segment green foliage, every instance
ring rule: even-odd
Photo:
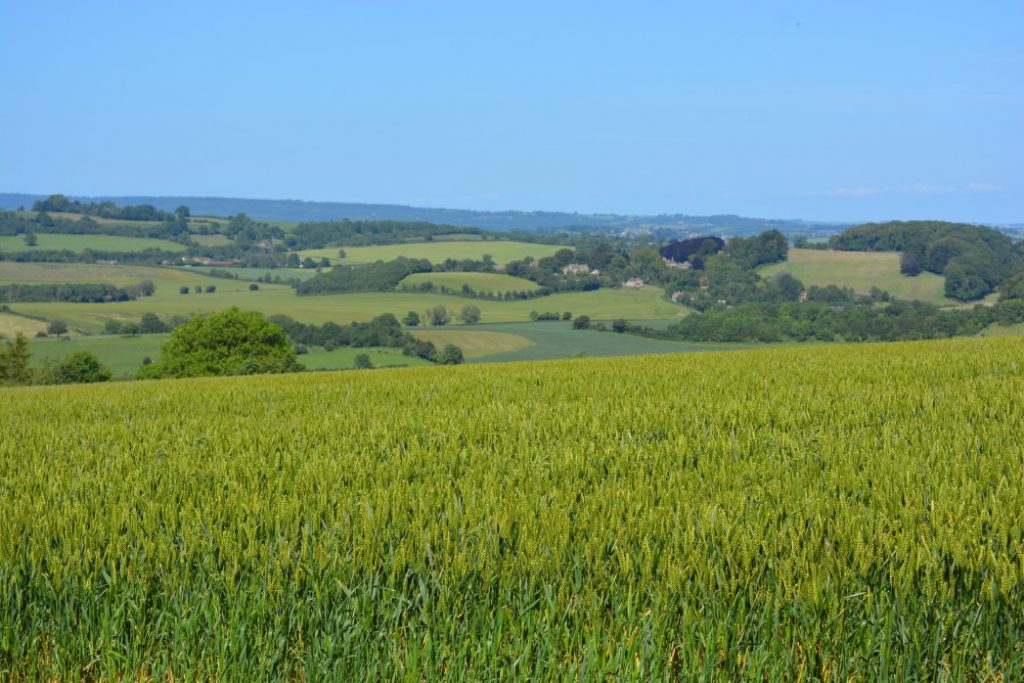
[[[439,364],[448,365],[461,364],[464,359],[463,351],[457,346],[453,344],[446,344],[442,350],[438,354],[436,360]]]
[[[750,238],[735,237],[727,241],[724,252],[741,268],[745,270],[752,270],[762,265],[780,262],[786,259],[788,251],[788,243],[782,232],[772,229]]]
[[[353,366],[357,369],[369,369],[373,368],[373,365],[368,354],[363,353],[356,355]]]
[[[52,371],[52,383],[66,384],[71,383],[92,383],[109,381],[112,376],[111,371],[99,361],[93,353],[85,351],[78,351],[70,354],[55,366]]]
[[[1002,280],[1024,267],[1024,258],[1009,236],[990,228],[966,224],[935,221],[893,222],[881,224],[866,224],[852,228],[832,238],[830,244],[837,249],[853,251],[901,251],[901,272],[913,276],[925,271],[946,275],[945,292],[947,297],[963,301],[977,300],[992,292]]]
[[[58,320],[53,320],[47,326],[47,334],[63,335],[68,333],[68,328],[65,322]]]
[[[400,258],[391,261],[357,266],[336,266],[329,271],[320,273],[295,287],[298,294],[310,294],[365,291],[393,291],[401,281],[410,274],[431,271],[432,267],[428,260]]]
[[[421,319],[418,313],[414,311],[409,311],[402,320],[403,325],[410,327],[415,327],[420,325]]]
[[[431,326],[442,326],[448,324],[450,317],[447,308],[443,305],[439,304],[429,309],[426,313],[426,318]]]
[[[583,329],[588,329],[591,321],[589,316],[585,315],[579,315],[573,322],[573,328],[578,330]]]
[[[39,283],[35,284],[14,284],[0,285],[0,299],[9,302],[54,302],[99,303],[134,300],[143,294],[143,285],[120,287],[109,284],[75,283],[58,284]]]
[[[393,244],[418,241],[444,235],[454,234],[461,235],[484,235],[484,231],[477,228],[470,228],[421,222],[377,221],[354,221],[345,220],[338,222],[300,223],[286,239],[287,246],[292,249],[318,249],[330,246],[359,246]],[[338,249],[338,256],[344,258],[344,249]]]
[[[1021,669],[1022,552],[1024,444],[1018,407],[1024,388],[1020,339],[975,339],[878,347],[828,347],[445,369],[65,387],[6,392],[0,403],[0,486],[0,589],[3,677],[13,680],[349,680],[1012,681]]]
[[[480,322],[481,318],[481,312],[479,307],[474,305],[466,305],[461,308],[460,317],[463,323],[470,324],[474,324]]]
[[[32,380],[32,375],[29,366],[31,355],[26,337],[18,331],[13,342],[5,342],[0,345],[0,384],[9,385],[20,385],[29,384]]]
[[[247,312],[234,307],[221,312],[197,317],[175,329],[168,340],[162,346],[160,363],[143,367],[138,376],[145,378],[259,374],[297,372],[303,369],[296,359],[284,330],[256,312]]]

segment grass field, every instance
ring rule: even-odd
[[[392,260],[401,256],[412,258],[428,259],[434,264],[450,258],[458,260],[465,259],[481,260],[485,254],[489,255],[498,263],[504,263],[529,257],[540,258],[552,255],[562,247],[557,245],[548,245],[510,241],[484,240],[451,241],[447,239],[427,242],[363,247],[345,247],[346,257],[339,259],[338,248],[331,248],[300,251],[302,258],[309,256],[317,260],[323,257],[330,259],[333,264],[350,265]]]
[[[481,348],[475,358],[487,362],[522,361],[578,357],[590,357],[679,353],[754,348],[753,345],[678,342],[643,338],[638,336],[591,330],[574,330],[570,321],[538,321],[497,324],[472,325],[474,335],[486,332],[514,335],[527,340],[531,344],[509,349],[499,347]],[[451,329],[451,342],[461,346],[459,332],[467,327]],[[663,321],[643,321],[649,325],[654,326]]]
[[[218,234],[208,235],[203,235],[195,234],[190,236],[191,240],[202,246],[225,246],[231,244],[231,242],[226,236]]]
[[[938,305],[952,305],[960,303],[944,297],[944,277],[926,272],[912,278],[902,275],[899,268],[900,256],[897,252],[854,252],[796,249],[790,249],[788,261],[763,267],[760,272],[763,278],[786,271],[807,285],[825,286],[830,284],[851,288],[859,293],[867,294],[873,286],[887,291],[894,297],[906,300],[919,300]]]
[[[148,357],[154,362],[159,361],[161,345],[169,335],[163,334],[132,337],[100,335],[74,337],[69,340],[58,338],[32,339],[30,345],[33,366],[38,367],[46,361],[57,362],[74,352],[84,351],[93,353],[105,365],[110,368],[115,378],[132,378],[142,365],[144,358]]]
[[[89,266],[48,270],[38,264],[10,264],[37,268],[40,278],[61,282],[74,275],[81,281],[123,283],[151,279],[158,285],[154,296],[132,301],[94,304],[76,303],[16,303],[12,307],[15,311],[51,320],[62,320],[81,332],[99,332],[107,319],[140,318],[146,311],[166,316],[185,316],[237,306],[269,315],[286,314],[300,321],[310,323],[367,321],[383,313],[391,313],[401,318],[411,309],[422,315],[429,306],[444,305],[455,315],[466,304],[478,305],[485,322],[527,321],[531,311],[571,311],[574,315],[585,314],[596,320],[611,320],[616,318],[645,319],[680,317],[688,312],[684,307],[666,301],[657,288],[564,293],[525,301],[494,301],[445,295],[398,292],[299,296],[288,286],[261,284],[259,291],[251,292],[246,281],[213,278],[183,269],[158,269],[113,267]],[[180,295],[179,285],[217,286],[216,293]],[[22,279],[23,269],[12,280],[20,282],[39,280]],[[6,268],[0,268],[0,282],[5,281]]]
[[[278,268],[274,269],[234,267],[224,267],[182,266],[181,268],[187,271],[203,274],[207,274],[213,270],[229,272],[241,280],[255,281],[264,277],[269,274],[272,278],[279,277],[285,281],[292,279],[306,280],[311,278],[317,274],[316,269],[292,268]]]
[[[331,351],[312,351],[297,358],[309,370],[341,370],[354,368],[356,356],[364,353],[368,355],[372,364],[376,367],[416,367],[433,365],[430,361],[414,356],[404,355],[400,349],[380,347],[359,348],[341,347]]]
[[[29,340],[33,366],[38,367],[46,361],[59,361],[74,352],[85,351],[95,354],[100,361],[112,370],[115,378],[133,378],[147,356],[154,362],[159,361],[161,346],[169,336],[165,333],[132,337],[102,335],[78,336],[70,339],[50,338]],[[433,365],[428,361],[412,356],[404,356],[400,349],[378,347],[358,348],[341,347],[330,352],[314,350],[297,358],[308,370],[336,370],[353,368],[356,354],[366,353],[376,367]],[[0,330],[4,323],[4,315],[0,313]]]
[[[414,273],[403,279],[396,288],[400,290],[406,287],[415,287],[427,282],[433,283],[436,288],[445,287],[451,290],[460,291],[464,285],[469,285],[474,291],[486,293],[523,292],[535,291],[541,287],[535,283],[527,279],[495,273],[458,272]]]
[[[999,338],[473,366],[0,390],[0,492],[0,671],[11,680],[540,680],[1017,681],[1023,666],[1024,434],[1021,429],[1024,339]]]
[[[110,252],[131,252],[155,249],[178,252],[186,250],[183,245],[168,240],[100,235],[45,234],[37,234],[38,245],[34,247],[26,246],[23,236],[0,236],[0,252],[16,253],[30,251],[57,250],[68,250],[78,253],[86,249]]]
[[[0,312],[0,336],[9,339],[14,339],[17,333],[21,333],[27,337],[32,337],[38,332],[45,331],[48,323],[9,313]]]
[[[992,324],[981,332],[982,336],[1020,336],[1024,335],[1024,323],[1017,323],[1008,325]]]
[[[521,335],[504,332],[474,329],[470,326],[462,326],[457,328],[447,329],[426,328],[413,330],[413,334],[418,338],[432,342],[439,349],[448,344],[455,344],[462,349],[467,359],[476,359],[501,353],[513,353],[529,347],[535,343]]]

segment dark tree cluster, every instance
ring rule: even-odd
[[[462,350],[450,345],[439,351],[432,342],[418,339],[402,329],[402,325],[393,314],[383,314],[368,322],[354,322],[344,326],[329,321],[323,325],[303,324],[285,315],[273,315],[269,320],[284,330],[294,344],[302,346],[318,346],[330,351],[340,347],[381,347],[402,348],[405,355],[412,355],[442,364],[454,364],[462,362]]]
[[[110,219],[145,222],[167,222],[186,217],[188,213],[187,207],[181,207],[177,213],[172,213],[161,211],[150,205],[146,204],[120,207],[111,201],[82,203],[71,199],[61,194],[54,194],[45,199],[36,201],[33,206],[33,211],[40,212],[52,212],[73,213]]]
[[[296,250],[325,248],[331,246],[363,246],[425,241],[444,235],[466,235],[483,236],[488,233],[480,229],[422,222],[382,221],[344,221],[303,223],[298,225],[285,241],[287,247]]]
[[[725,246],[725,241],[718,237],[712,236],[703,236],[669,242],[659,250],[661,256],[677,263],[684,263],[696,256],[703,258],[716,254]]]
[[[1010,324],[1024,320],[1024,305],[991,308],[982,306],[964,310],[941,309],[923,302],[892,302],[885,305],[858,304],[832,305],[817,303],[792,303],[776,304],[750,303],[723,310],[717,310],[689,316],[663,331],[630,326],[625,330],[653,337],[688,341],[719,342],[845,341],[850,342],[934,339],[976,334],[992,323]]]
[[[394,290],[403,279],[412,273],[430,272],[433,268],[427,259],[410,259],[401,257],[392,261],[379,261],[375,263],[358,266],[337,266],[328,271],[319,273],[312,278],[296,286],[297,294],[314,294],[343,292],[384,291]]]
[[[8,303],[23,302],[54,302],[99,303],[134,300],[141,296],[149,296],[156,290],[152,282],[146,281],[137,285],[121,287],[103,283],[33,284],[18,284],[0,285],[0,300]]]

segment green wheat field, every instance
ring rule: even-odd
[[[1024,342],[1017,337],[433,368],[6,389],[0,397],[0,680],[520,680],[1020,680],[1024,658]]]

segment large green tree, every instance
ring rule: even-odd
[[[28,364],[31,356],[28,346],[28,341],[22,333],[18,332],[13,343],[4,344],[0,349],[0,384],[20,385],[30,383],[32,379],[32,374]]]
[[[256,312],[243,311],[235,306],[222,312],[198,317],[175,329],[161,348],[161,362],[141,368],[138,377],[182,377],[281,373],[302,371],[304,367],[298,362],[285,331]]]

